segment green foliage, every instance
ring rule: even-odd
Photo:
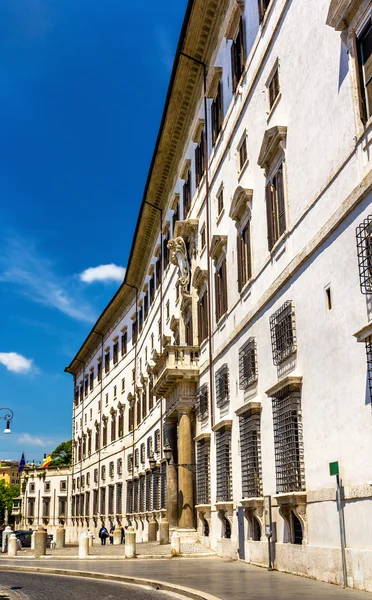
[[[72,460],[72,440],[68,440],[68,441],[60,443],[51,454],[52,461],[50,466],[67,466],[71,464]]]
[[[20,490],[18,485],[12,485],[8,484],[5,480],[0,480],[0,522],[3,523],[5,516],[5,511],[8,510],[8,515],[10,516],[13,500],[15,497],[19,496]]]

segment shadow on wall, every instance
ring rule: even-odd
[[[338,88],[339,92],[345,78],[349,71],[349,59],[348,50],[345,44],[340,39],[340,49],[339,72],[339,79]]]

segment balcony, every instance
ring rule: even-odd
[[[154,364],[153,369],[153,391],[154,395],[159,396],[168,397],[174,389],[175,385],[182,381],[187,380],[191,382],[197,382],[199,375],[199,346],[180,346],[170,345],[165,347],[162,353],[153,357]]]

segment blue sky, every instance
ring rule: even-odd
[[[121,0],[21,0],[2,0],[0,7],[0,199],[0,359],[1,405],[12,408],[15,414],[10,437],[0,433],[0,458],[19,458],[23,450],[27,459],[38,460],[60,442],[71,437],[72,378],[63,371],[80,346],[95,320],[115,292],[123,275],[163,108],[174,55],[186,6],[186,0],[132,3]]]

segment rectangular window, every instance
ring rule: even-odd
[[[192,319],[192,315],[193,314],[189,313],[184,317],[185,329],[185,341],[187,346],[193,346],[193,334]]]
[[[97,377],[98,381],[102,381],[102,363],[100,360],[97,365]]]
[[[117,485],[116,483],[116,513],[117,515],[121,515],[122,513],[122,483],[118,483]]]
[[[203,228],[202,227],[200,235],[201,241],[201,250],[203,250],[205,248],[206,244],[206,229],[204,225]]]
[[[232,43],[231,50],[231,57],[232,79],[232,89],[233,95],[237,88],[242,75],[244,71],[245,53],[244,30],[244,22],[242,16],[240,19],[238,32],[236,38]]]
[[[61,480],[60,483],[60,491],[66,491],[67,489],[67,481],[65,480]]]
[[[274,245],[281,236],[286,230],[285,203],[284,196],[283,171],[283,167],[281,164],[279,168],[271,179],[266,183],[266,205],[267,219],[268,241],[268,247],[270,251]]]
[[[151,486],[152,482],[151,471],[147,471],[146,474],[145,478],[146,482],[145,481],[146,485],[145,510],[146,512],[151,510],[151,498],[152,496],[151,491],[152,493]]]
[[[204,145],[204,129],[201,133],[201,137],[200,141],[195,150],[195,181],[196,187],[198,187],[202,178],[204,174],[205,168]]]
[[[250,411],[239,417],[240,437],[241,462],[242,484],[242,498],[262,497],[261,453],[260,426],[260,412]]]
[[[222,408],[228,404],[229,400],[229,376],[228,365],[224,364],[223,366],[219,368],[215,375],[215,387],[216,401],[217,407]]]
[[[156,288],[157,290],[160,285],[161,279],[162,274],[161,271],[161,262],[160,258],[158,258],[155,264],[156,280]]]
[[[143,442],[140,447],[140,453],[141,463],[144,464],[145,462],[145,445]]]
[[[251,245],[250,238],[250,220],[248,220],[242,230],[237,233],[237,252],[238,274],[238,290],[241,291],[245,284],[251,279],[252,275]]]
[[[86,376],[85,379],[84,385],[85,391],[84,389],[85,395],[86,398],[88,395],[89,387],[89,383],[88,376]]]
[[[359,98],[360,116],[363,123],[365,123],[370,117],[372,113],[372,19],[369,20],[365,27],[357,39],[354,33],[354,47],[355,63],[358,87],[359,89]]]
[[[138,493],[139,483],[138,479],[134,479],[133,484],[133,512],[138,513],[139,511],[139,495]]]
[[[130,407],[129,406],[128,415],[128,431],[133,431],[134,427],[134,406]]]
[[[134,462],[135,468],[139,468],[139,449],[137,448],[135,449],[134,458]]]
[[[272,397],[273,413],[274,439],[276,477],[276,489],[277,493],[283,493],[301,491],[305,490],[305,475],[303,449],[301,409],[301,389],[288,386]]]
[[[113,515],[114,511],[114,486],[112,485],[111,484],[108,488],[108,513],[109,515]]]
[[[102,481],[105,481],[106,477],[106,466],[104,465],[102,465],[101,470],[101,477]]]
[[[173,233],[174,233],[176,222],[180,220],[179,215],[179,202],[177,202],[172,218],[172,229]]]
[[[127,331],[126,331],[122,333],[121,338],[121,354],[122,356],[126,355],[127,351]]]
[[[216,321],[218,322],[222,316],[226,313],[228,308],[227,291],[227,284],[226,261],[226,256],[220,265],[215,272],[215,283],[216,317]]]
[[[93,493],[93,515],[97,515],[98,513],[98,490],[94,490]]]
[[[148,292],[146,291],[143,301],[144,313],[144,319],[145,321],[148,314],[149,304],[148,296]]]
[[[223,427],[216,432],[216,475],[217,479],[216,500],[218,502],[232,501],[232,479],[231,456],[231,429]]]
[[[208,402],[208,384],[203,384],[199,389],[197,393],[197,414],[199,421],[204,421],[208,416],[209,411]]]
[[[123,409],[122,407],[119,411],[118,426],[118,436],[121,437],[124,435],[124,414]]]
[[[98,483],[98,469],[96,469],[98,468],[94,469],[94,475],[93,480],[94,478],[94,483]]]
[[[65,497],[59,497],[58,506],[58,511],[59,517],[63,517],[66,516],[66,508],[67,502]]]
[[[134,345],[137,341],[138,335],[138,324],[137,319],[136,317],[132,324],[132,342]]]
[[[117,364],[118,362],[119,347],[119,343],[120,342],[116,341],[113,346],[113,364]]]
[[[246,390],[251,384],[257,380],[257,358],[256,345],[255,338],[251,337],[247,341],[239,350],[239,389]]]
[[[148,437],[147,440],[147,458],[151,458],[153,455],[153,442],[152,437]]]
[[[90,373],[90,391],[94,390],[93,389],[94,381],[94,369],[92,369]]]
[[[155,453],[159,453],[160,451],[160,429],[157,429],[154,434],[154,449]]]
[[[223,188],[222,187],[217,195],[217,212],[218,216],[222,213],[224,206],[223,192]]]
[[[139,480],[139,510],[142,514],[145,510],[145,477],[144,475],[140,475]]]
[[[278,67],[277,67],[268,85],[268,92],[269,106],[270,110],[274,105],[275,101],[279,95],[280,90],[279,85],[279,72]]]
[[[127,514],[128,514],[132,513],[133,493],[133,485],[132,481],[127,481],[126,488],[127,486],[126,503],[126,510]]]
[[[144,311],[143,304],[142,304],[139,311],[138,316],[139,316],[138,321],[139,333],[141,333],[143,325],[143,319]]]
[[[222,84],[221,80],[218,84],[217,93],[211,105],[212,134],[212,145],[214,145],[221,130],[222,126],[223,117],[222,106]]]
[[[168,243],[170,239],[170,230],[169,227],[163,239],[163,272],[165,271],[169,263],[170,254],[169,252]]]
[[[159,510],[160,508],[160,493],[159,489],[160,485],[160,471],[159,467],[155,467],[152,472],[152,510]]]
[[[258,0],[258,6],[259,18],[259,22],[260,24],[263,20],[266,12],[271,0]]]
[[[105,354],[105,361],[104,359],[105,367],[105,372],[106,374],[109,373],[110,367],[110,350],[107,350]]]
[[[357,250],[359,271],[360,287],[362,293],[367,295],[372,293],[372,215],[368,215],[356,229],[356,234]]]
[[[274,365],[279,365],[297,350],[296,339],[295,316],[294,307],[291,301],[286,301],[270,318],[271,339]]]
[[[109,477],[112,478],[114,477],[114,463],[112,460],[109,464]]]
[[[104,419],[103,424],[102,438],[102,442],[103,446],[106,446],[107,444],[107,419]]]
[[[150,307],[152,304],[154,299],[155,293],[155,272],[154,272],[149,282],[149,297]]]
[[[187,178],[183,186],[183,212],[184,218],[185,220],[189,212],[191,204],[191,170],[189,170],[187,176]]]
[[[29,491],[30,493],[34,493],[35,491],[35,483],[31,482],[30,481],[29,487]]]
[[[197,442],[197,504],[210,504],[210,444],[209,440],[203,439]]]
[[[204,340],[208,337],[208,292],[205,288],[203,295],[199,296],[198,307],[198,331],[199,345],[201,345]]]
[[[100,490],[100,510],[101,516],[106,514],[106,488],[102,487]]]
[[[129,454],[127,457],[127,470],[129,474],[132,474],[133,470],[133,454]]]
[[[161,464],[160,473],[160,491],[161,509],[166,509],[166,500],[167,470],[167,466],[166,462],[162,462]]]
[[[247,161],[248,157],[247,148],[247,144],[246,135],[244,135],[244,137],[240,144],[239,149],[238,147],[239,157],[239,171],[242,171]]]

